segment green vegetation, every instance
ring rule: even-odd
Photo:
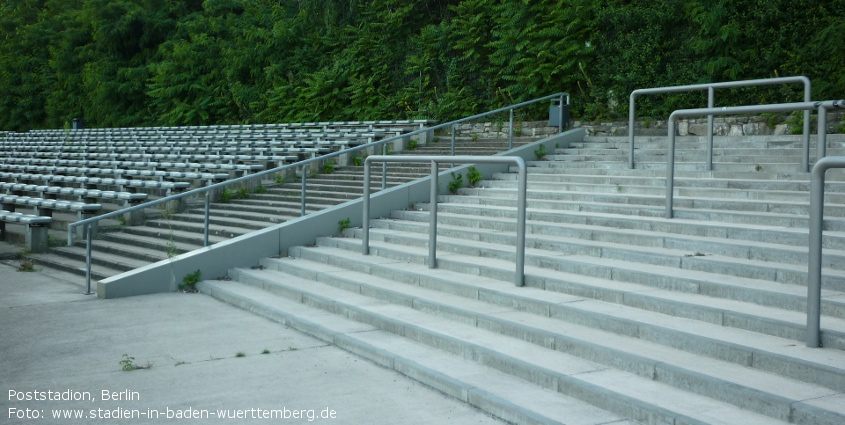
[[[347,219],[340,220],[338,223],[338,229],[339,233],[341,233],[346,229],[350,227],[351,223],[350,218],[345,218]]]
[[[323,174],[330,174],[334,172],[335,170],[335,162],[332,160],[328,160],[322,164],[322,170]]]
[[[537,159],[538,160],[542,160],[547,154],[547,150],[545,145],[541,144],[538,148],[538,149],[534,150],[535,155]]]
[[[75,117],[83,117],[87,127],[123,127],[400,118],[433,118],[444,121],[563,90],[573,95],[571,115],[585,120],[627,116],[627,94],[637,88],[804,74],[812,79],[814,99],[836,98],[845,91],[845,43],[835,42],[845,30],[845,9],[840,2],[812,2],[808,0],[663,0],[651,2],[564,0],[513,1],[499,0],[389,0],[370,2],[346,0],[17,0],[0,4],[0,129],[22,131],[34,128],[61,128]],[[801,100],[801,87],[789,84],[719,92],[719,104],[769,103]],[[636,105],[641,116],[665,117],[676,108],[705,105],[706,93],[693,92],[644,97]],[[546,104],[539,104],[518,119],[541,118],[546,112]]]
[[[467,173],[467,178],[469,182],[470,186],[475,187],[477,183],[481,181],[483,177],[482,173],[473,166],[469,166]]]
[[[247,355],[244,352],[240,351],[236,353],[236,357],[244,357]]]
[[[253,193],[256,194],[266,194],[267,192],[267,191],[266,187],[262,186],[259,186],[254,189],[253,188]]]
[[[452,179],[447,186],[448,190],[453,194],[456,194],[459,189],[463,186],[463,177],[461,173],[451,173]]]
[[[17,269],[18,272],[32,272],[36,271],[35,265],[35,261],[33,259],[25,257],[21,257],[19,265]]]
[[[201,279],[201,272],[198,268],[195,272],[187,274],[182,281],[178,286],[179,289],[188,292],[197,292],[196,285]]]
[[[235,189],[231,188],[227,188],[220,194],[220,198],[219,202],[224,203],[228,203],[234,199],[248,199],[250,196],[250,190],[244,187]]]
[[[124,354],[123,356],[123,360],[120,360],[119,363],[123,371],[131,371],[139,369],[149,369],[153,366],[149,362],[143,365],[139,364],[135,364],[135,358]]]

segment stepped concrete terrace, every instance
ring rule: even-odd
[[[291,247],[277,256],[255,259],[255,266],[231,268],[226,276],[198,283],[201,292],[318,337],[510,422],[524,424],[592,423],[699,424],[845,424],[845,170],[828,171],[823,263],[822,348],[806,348],[804,340],[807,268],[808,174],[798,172],[800,135],[762,137],[717,137],[713,171],[704,170],[702,137],[679,138],[674,219],[664,219],[665,137],[638,138],[637,169],[628,169],[625,138],[594,137],[560,147],[541,160],[529,161],[525,287],[513,286],[516,203],[514,170],[492,174],[478,184],[438,198],[437,269],[426,266],[429,204],[420,202],[370,222],[370,255],[362,255],[362,228],[346,228],[342,234]],[[845,138],[832,136],[829,155],[845,155]]]
[[[101,227],[92,247],[92,280],[102,280],[183,253],[192,251],[203,247],[204,204],[193,202],[185,212],[170,213],[148,208],[144,214],[149,218],[142,226],[120,226],[118,222],[111,220]],[[213,244],[301,216],[301,180],[292,174],[282,181],[268,180],[262,182],[263,193],[249,193],[248,199],[231,199],[226,202],[216,202],[211,205],[209,243]],[[306,210],[308,214],[360,197],[362,193],[363,167],[351,165],[336,168],[330,174],[320,173],[306,178],[307,191]],[[66,231],[50,231],[50,250],[46,253],[27,255],[40,266],[84,275],[86,271],[86,245],[84,240],[78,240],[72,247],[63,246],[67,238]],[[456,153],[463,155],[490,155],[507,149],[508,141],[500,139],[474,139],[466,137],[456,139]],[[391,165],[387,187],[393,187],[428,175],[431,169],[424,164],[408,166]],[[451,142],[445,137],[398,154],[445,155],[451,152]],[[534,137],[515,138],[515,145],[522,145],[538,139]],[[381,171],[373,181],[373,191],[381,188]]]

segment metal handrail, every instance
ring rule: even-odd
[[[370,192],[370,163],[375,162],[431,162],[429,241],[429,249],[428,264],[429,268],[436,268],[437,205],[438,187],[438,163],[456,163],[491,164],[514,163],[518,168],[517,234],[516,251],[515,285],[519,287],[524,286],[525,250],[527,173],[525,163],[521,157],[511,156],[500,156],[496,157],[482,156],[384,156],[369,156],[365,161],[364,171],[363,217],[362,226],[363,231],[362,254],[369,255]]]
[[[804,102],[763,105],[689,109],[674,111],[670,116],[668,122],[668,135],[669,143],[667,159],[666,198],[666,207],[665,218],[672,218],[673,213],[675,139],[675,121],[677,117],[711,115],[733,115],[755,113],[786,112],[801,110],[808,111],[816,109],[845,109],[845,99],[836,101],[812,102]],[[821,125],[825,123],[819,119],[818,133],[820,142],[825,138],[821,135],[825,133],[827,129]],[[808,159],[804,162],[808,164]]]
[[[519,103],[476,115],[390,137],[362,145],[334,152],[317,157],[282,166],[199,188],[112,212],[100,215],[68,224],[68,247],[73,244],[74,228],[85,225],[87,238],[87,263],[86,278],[89,295],[91,284],[91,255],[92,249],[91,226],[100,220],[114,217],[194,195],[205,194],[204,246],[209,246],[210,191],[251,179],[300,167],[302,168],[301,214],[305,215],[305,202],[306,197],[305,182],[307,175],[306,169],[311,164],[355,152],[381,146],[384,153],[387,153],[387,143],[448,127],[452,127],[452,154],[455,150],[454,142],[454,126],[461,123],[508,111],[512,113],[514,109],[551,99],[560,99],[559,133],[563,131],[563,100],[567,106],[571,97],[565,92],[559,92],[554,94]],[[509,127],[509,150],[513,147],[513,125]],[[383,172],[383,189],[386,184],[386,163],[384,163]]]
[[[633,91],[630,96],[629,105],[629,168],[634,169],[634,145],[635,97],[639,94],[654,94],[703,90],[708,90],[708,108],[715,108],[715,88],[733,88],[753,86],[795,83],[804,83],[804,102],[810,102],[812,97],[811,92],[811,82],[807,77],[801,76],[793,77],[785,77],[714,83],[663,87],[658,88],[638,89]],[[804,148],[805,152],[802,171],[807,173],[809,160],[810,112],[805,110],[803,124]],[[712,170],[714,114],[708,114],[708,141],[707,170]]]
[[[821,341],[820,321],[821,317],[821,280],[822,258],[822,238],[824,207],[824,196],[825,172],[832,168],[845,168],[845,156],[823,157],[813,166],[811,174],[810,204],[809,245],[808,267],[807,304],[806,346],[813,348],[819,348]]]

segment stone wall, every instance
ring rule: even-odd
[[[793,134],[793,125],[789,124],[790,116],[772,118],[763,116],[714,117],[714,134],[718,136],[769,135]],[[508,138],[508,122],[479,122],[456,125],[456,136],[461,137],[472,137],[474,133],[480,138]],[[600,122],[590,122],[571,120],[568,128],[586,128],[588,136],[624,136],[628,134],[628,121]],[[515,122],[515,136],[526,136],[535,137],[551,135],[557,133],[557,127],[548,126],[548,121]],[[680,136],[696,135],[703,136],[707,134],[707,117],[678,120],[676,127]],[[645,120],[636,122],[636,135],[666,135],[668,128],[667,120]],[[828,133],[845,133],[845,112],[828,112]],[[811,132],[815,133],[817,129],[817,116],[813,114],[812,119]],[[798,135],[802,130],[798,128]]]

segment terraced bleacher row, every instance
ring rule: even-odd
[[[16,239],[29,241],[32,228],[42,235],[45,224],[60,230],[65,224],[54,222],[43,205],[75,205],[73,210],[94,214],[102,208],[91,200],[101,200],[109,203],[107,210],[114,210],[209,183],[240,176],[378,140],[388,135],[400,134],[431,124],[426,120],[411,121],[389,121],[186,127],[164,127],[64,130],[36,130],[24,133],[5,132],[0,142],[0,187],[7,196],[5,214],[0,217],[7,222],[25,225]],[[26,249],[38,252],[45,250],[45,244],[26,242]],[[145,217],[135,214],[123,221],[129,224],[143,223]],[[16,233],[4,227],[1,237]],[[16,202],[26,197],[28,203]]]

